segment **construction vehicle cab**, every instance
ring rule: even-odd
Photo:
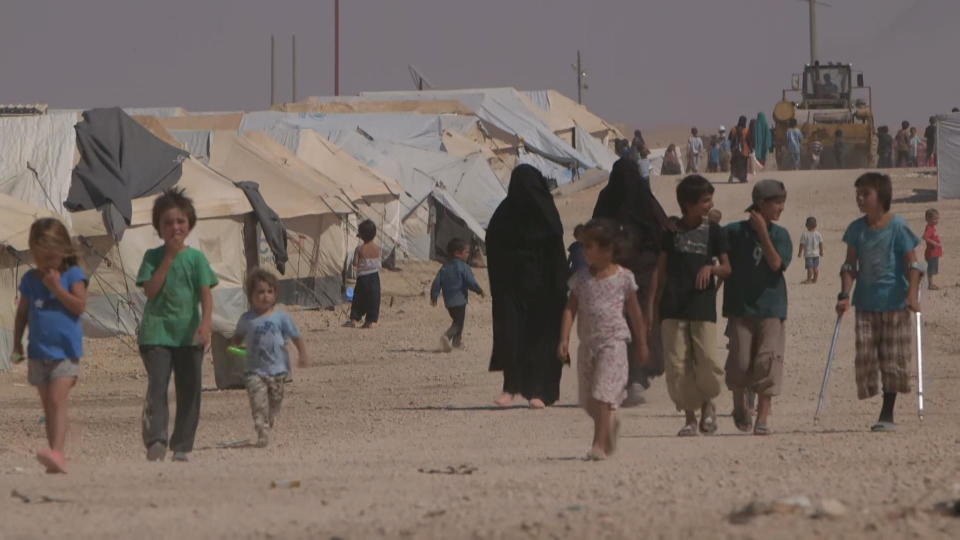
[[[804,136],[804,150],[801,156],[801,167],[810,167],[809,143],[819,141],[825,150],[821,155],[820,168],[856,168],[872,166],[876,153],[876,140],[871,106],[872,98],[871,88],[864,86],[862,73],[854,73],[851,64],[816,62],[805,66],[802,74],[793,75],[792,88],[783,90],[782,100],[774,107],[773,116],[775,122],[774,139],[778,165],[784,168],[787,164],[785,145],[787,129],[791,120],[795,120]],[[842,155],[838,156],[832,151],[839,132],[842,138]]]

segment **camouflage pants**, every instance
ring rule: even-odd
[[[279,413],[282,404],[284,393],[284,382],[286,375],[275,376],[245,375],[245,382],[250,402],[255,428],[258,434],[262,434],[268,429],[273,427],[275,418]]]

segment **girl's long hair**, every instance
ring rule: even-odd
[[[78,254],[67,229],[62,222],[55,218],[42,218],[35,221],[31,226],[29,234],[29,249],[45,249],[59,253],[63,258],[60,270],[62,271],[72,266],[78,265]]]

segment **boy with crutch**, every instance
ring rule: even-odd
[[[919,238],[912,232],[904,219],[890,212],[892,197],[892,184],[889,175],[871,172],[862,175],[855,182],[857,204],[864,216],[851,223],[842,238],[847,247],[846,259],[841,270],[842,288],[835,308],[839,316],[848,310],[851,303],[850,292],[856,280],[852,301],[856,309],[856,346],[855,369],[858,397],[865,400],[879,393],[882,381],[883,403],[878,422],[870,428],[875,432],[895,431],[894,408],[897,393],[909,392],[911,347],[910,324],[911,312],[920,313],[918,290],[924,266],[917,261],[914,250],[920,243]]]

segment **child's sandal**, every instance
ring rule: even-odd
[[[696,424],[687,424],[678,432],[677,436],[682,437],[690,437],[698,435],[697,426]]]

